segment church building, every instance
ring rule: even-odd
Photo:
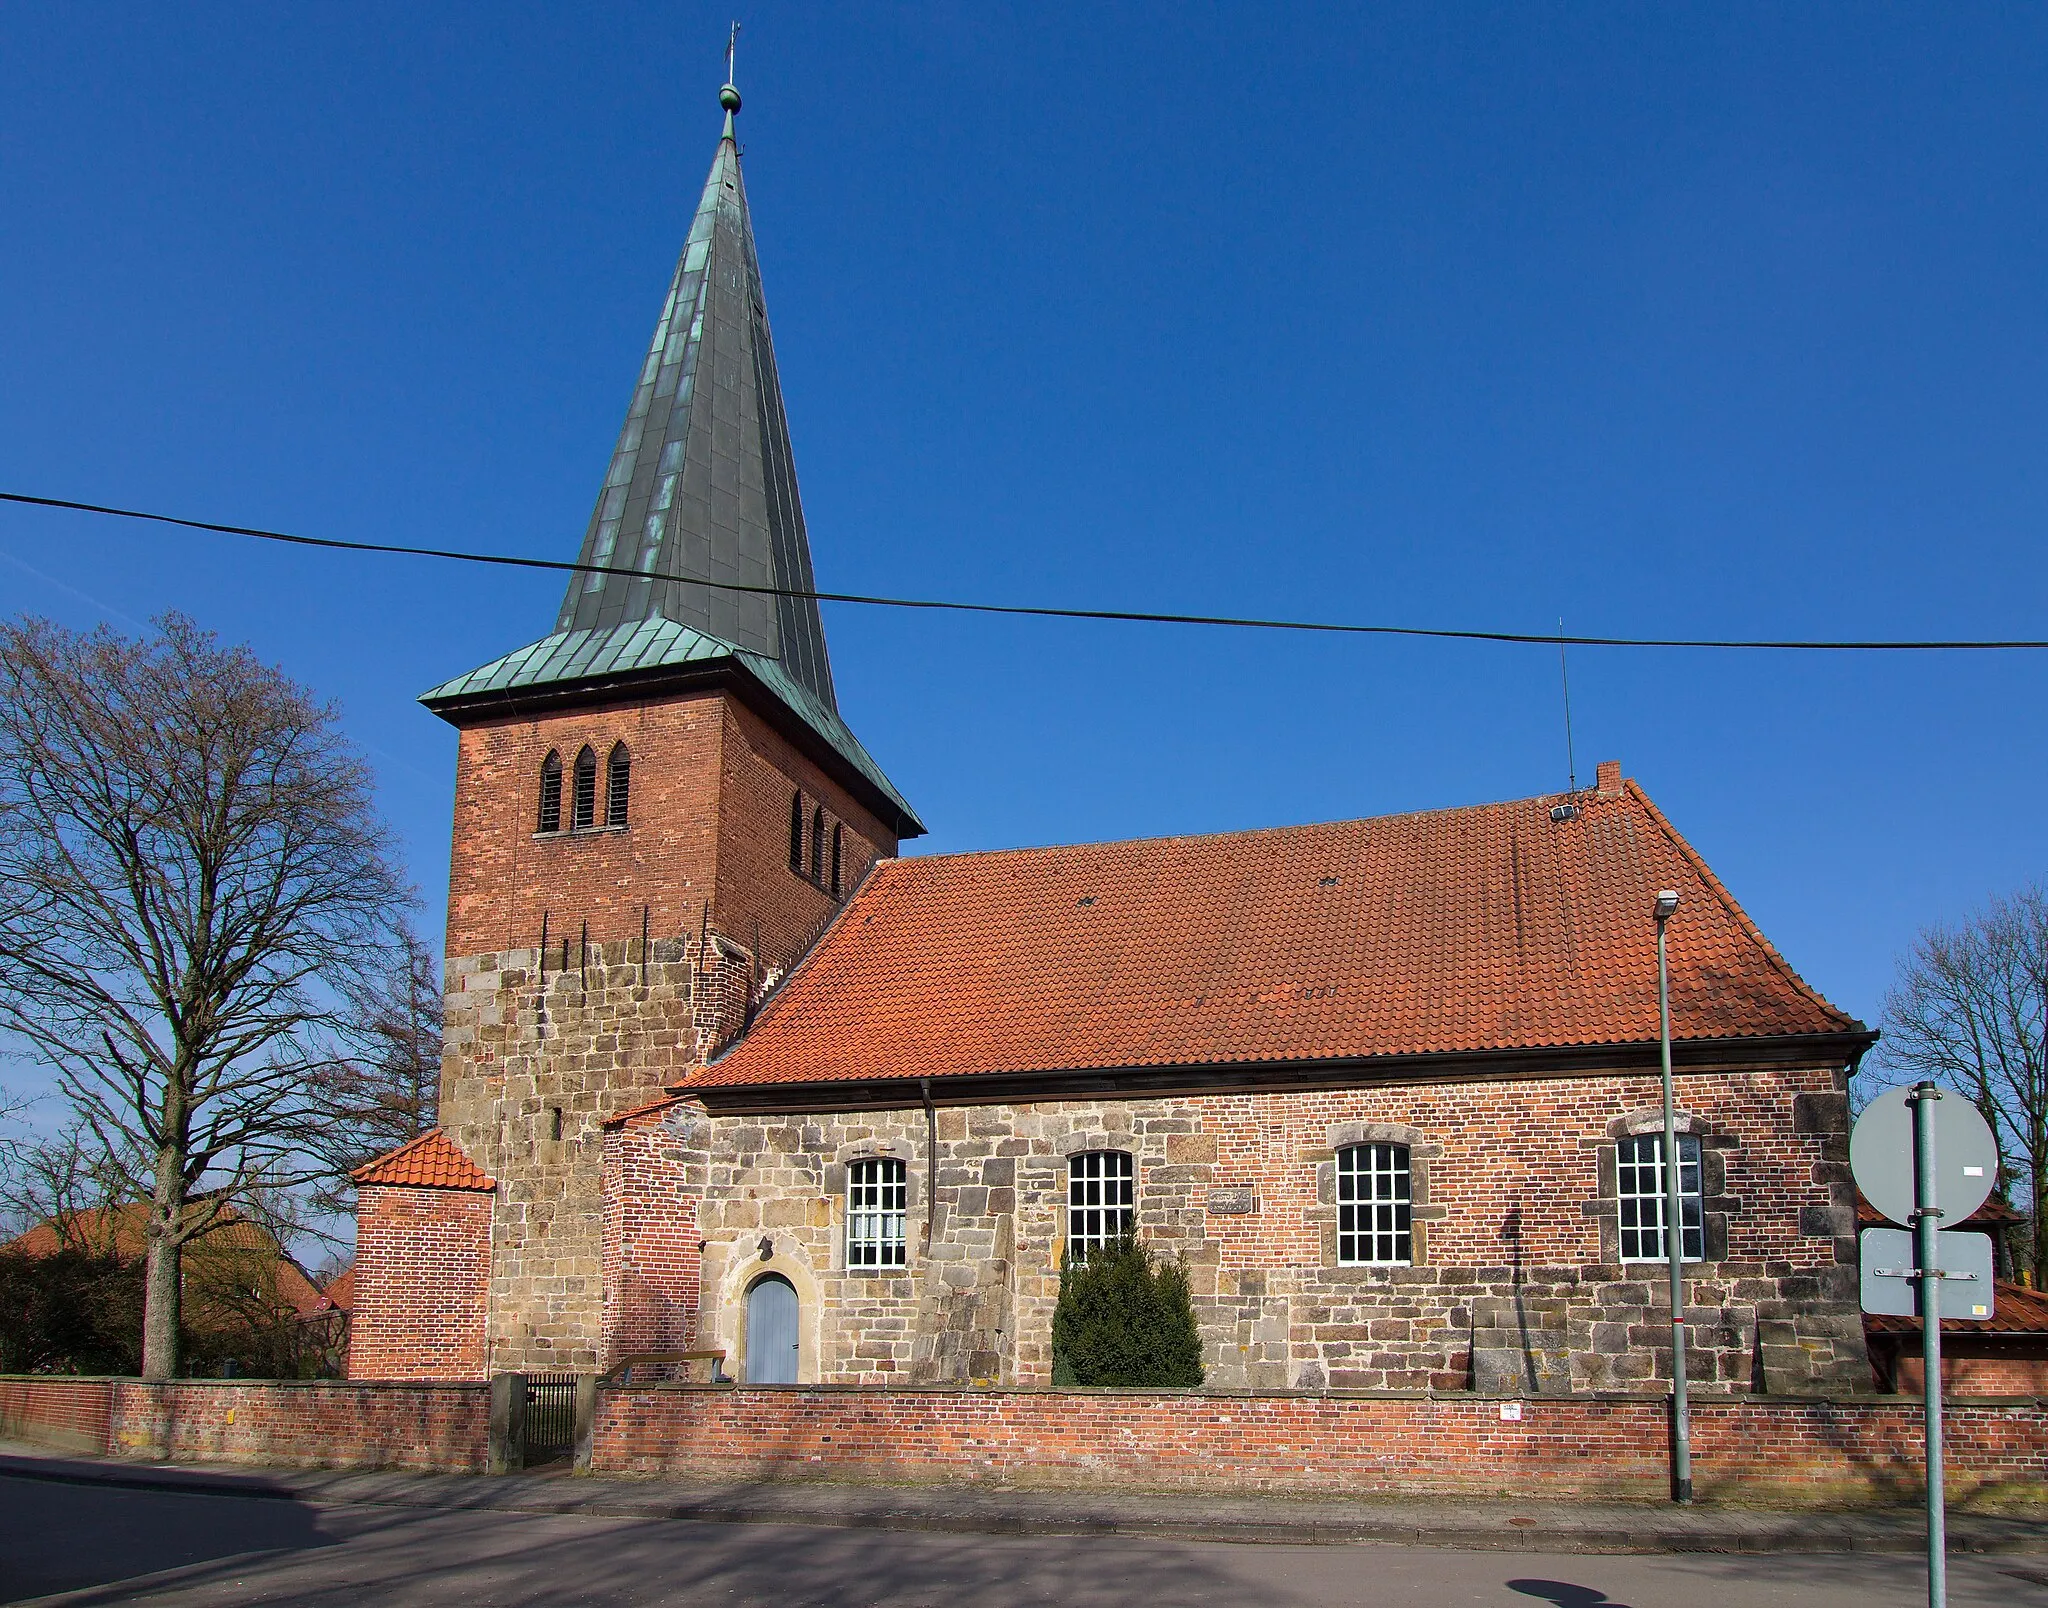
[[[1210,1387],[1271,1391],[1414,1390],[1568,1393],[1640,1388],[1668,1370],[1655,900],[1679,894],[1668,924],[1693,1377],[1736,1392],[1868,1389],[1847,1156],[1847,1081],[1875,1035],[1809,988],[1637,783],[1603,763],[1594,789],[1417,814],[1227,834],[906,858],[924,823],[840,715],[830,665],[734,129],[739,93],[725,86],[725,125],[553,630],[421,699],[458,731],[439,1129],[360,1171],[353,1378],[473,1380],[508,1371],[600,1372],[633,1355],[712,1351],[740,1384],[1051,1385],[1051,1321],[1064,1260],[1127,1231],[1188,1268]]]

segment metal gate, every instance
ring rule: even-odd
[[[524,1463],[529,1467],[572,1456],[575,1443],[576,1374],[530,1374],[526,1376],[526,1399],[524,1419]]]

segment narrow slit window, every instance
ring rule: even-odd
[[[1366,1144],[1340,1149],[1337,1160],[1338,1258],[1340,1266],[1409,1265],[1413,1260],[1411,1167],[1408,1147],[1396,1144]]]
[[[835,823],[832,834],[831,846],[830,893],[835,900],[841,899],[842,893],[843,824]]]
[[[571,825],[572,830],[588,830],[594,825],[595,817],[597,763],[594,752],[587,744],[578,755],[574,768]]]
[[[606,800],[606,825],[613,827],[624,827],[628,821],[630,777],[630,758],[626,746],[621,742],[615,745],[609,757],[608,766]]]
[[[870,1158],[853,1162],[849,1168],[847,1202],[847,1268],[854,1272],[901,1268],[907,1264],[907,1171],[904,1161],[891,1158]]]
[[[562,781],[562,766],[558,753],[550,751],[542,763],[537,830],[542,833],[553,833],[561,830]]]
[[[1083,1258],[1092,1250],[1135,1232],[1134,1163],[1130,1152],[1103,1151],[1079,1154],[1070,1159],[1067,1245],[1070,1258]]]
[[[801,876],[803,869],[804,807],[800,789],[792,795],[789,826],[789,869]]]
[[[1624,1262],[1664,1262],[1669,1254],[1665,1238],[1667,1180],[1663,1163],[1663,1134],[1654,1133],[1621,1139],[1617,1147],[1618,1207],[1621,1257]],[[1700,1166],[1701,1148],[1698,1136],[1679,1135],[1678,1143],[1683,1259],[1690,1262],[1704,1260],[1703,1209]]]
[[[825,873],[825,814],[820,805],[813,813],[810,838],[810,866],[813,879],[822,883]]]

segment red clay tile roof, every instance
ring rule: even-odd
[[[1797,976],[1632,781],[1605,795],[1579,794],[1577,819],[1553,821],[1555,796],[1436,812],[1242,833],[895,860],[881,864],[731,1052],[673,1087],[686,1090],[978,1074],[1304,1061],[1654,1041],[1658,1032],[1653,895],[1667,885],[1684,901],[1670,925],[1675,1037],[1686,1040],[1863,1033],[1863,1026],[1830,1005]]]
[[[409,1143],[353,1172],[351,1176],[358,1185],[439,1188],[485,1192],[495,1190],[495,1180],[482,1172],[460,1148],[437,1127]]]
[[[354,1299],[354,1268],[352,1267],[332,1279],[321,1293],[325,1306],[347,1313],[353,1311]]]
[[[1988,1319],[1979,1320],[1942,1317],[1941,1332],[1944,1336],[1993,1334],[2017,1337],[2048,1337],[2048,1294],[2001,1280],[1995,1284],[1994,1314]],[[1866,1315],[1865,1328],[1872,1333],[1918,1336],[1922,1330],[1918,1317]]]
[[[1945,1225],[1952,1230],[2002,1227],[2027,1221],[2026,1217],[2010,1205],[1993,1197],[1988,1199],[1967,1218],[1959,1222]],[[1858,1226],[1878,1226],[1890,1224],[1888,1220],[1859,1193],[1857,1200]]]
[[[0,1250],[31,1257],[51,1256],[68,1247],[129,1262],[139,1261],[147,1254],[148,1203],[138,1201],[68,1213],[62,1221],[46,1220],[6,1244]],[[254,1256],[274,1268],[274,1294],[302,1317],[319,1310],[320,1293],[303,1271],[282,1249],[272,1233],[231,1205],[223,1205],[213,1225],[187,1244],[188,1266],[220,1265],[224,1259]],[[190,1209],[196,1213],[206,1208],[204,1201],[193,1201]]]

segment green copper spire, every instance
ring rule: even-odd
[[[633,572],[573,578],[558,617],[557,631],[601,629],[654,618],[676,622],[779,664],[830,711],[837,707],[819,610],[814,600],[733,592],[690,583],[707,580],[810,591],[815,584],[734,130],[741,97],[732,80],[733,42],[729,42],[723,132],[582,546],[581,562]]]

